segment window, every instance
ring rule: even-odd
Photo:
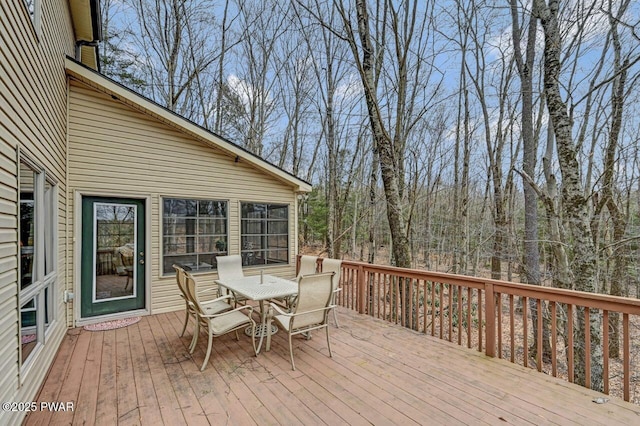
[[[54,298],[57,275],[56,254],[55,250],[57,238],[56,228],[57,208],[57,186],[47,178],[45,171],[21,157],[19,176],[19,246],[20,250],[19,263],[19,282],[21,354],[21,364],[27,362],[37,345],[45,343],[46,331],[54,319]]]
[[[244,266],[278,264],[287,264],[289,259],[288,239],[288,205],[283,205],[252,203],[242,203],[241,208],[241,253]]]
[[[39,17],[40,0],[23,0],[23,4],[24,3],[28,13],[34,26],[37,28],[37,24]]]
[[[228,239],[227,222],[227,201],[186,199],[164,198],[163,203],[163,274],[170,274],[174,272],[172,265],[178,263],[190,267],[192,271],[206,271],[215,269],[217,265],[216,256],[227,254]]]

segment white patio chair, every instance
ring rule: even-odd
[[[329,336],[328,313],[334,307],[331,303],[333,293],[332,288],[332,280],[334,272],[303,276],[299,278],[298,296],[291,312],[286,312],[277,304],[271,303],[270,315],[274,310],[277,314],[269,317],[268,325],[270,326],[272,317],[288,334],[290,357],[292,368],[295,371],[295,366],[293,354],[292,336],[297,334],[308,333],[313,330],[325,328],[329,353],[330,358],[332,356]]]
[[[242,259],[240,255],[229,255],[225,256],[220,256],[216,257],[218,278],[222,281],[235,279],[244,277],[242,266]],[[219,296],[229,295],[233,296],[235,304],[242,303],[246,303],[246,299],[235,294],[223,286],[219,286]]]
[[[318,256],[306,255],[302,255],[300,258],[299,269],[295,278],[291,279],[297,281],[304,275],[308,275],[315,274],[319,271],[317,270],[318,264]],[[289,309],[294,302],[297,296],[293,295],[286,298],[275,299],[273,300],[281,306],[279,307],[285,307]]]
[[[333,280],[332,284],[333,294],[331,304],[335,306],[336,305],[335,300],[338,292],[342,290],[339,285],[340,283],[341,272],[341,268],[342,260],[337,259],[325,258],[322,262],[322,272],[334,272]],[[336,325],[339,329],[339,325],[336,310],[334,306],[333,312],[334,320]]]
[[[300,276],[314,274],[317,272],[318,264],[317,262],[318,258],[317,256],[306,255],[302,255],[300,259],[300,263],[296,278],[297,280]]]
[[[181,298],[185,301],[185,318],[183,328],[180,336],[182,337],[186,330],[190,317],[193,317],[195,322],[197,319],[196,313],[194,308],[189,301],[186,288],[186,275],[187,271],[180,265],[174,263],[173,267],[176,271],[176,277],[177,285],[179,289]],[[216,298],[208,301],[201,301],[202,306],[208,314],[214,314],[233,309],[232,306],[228,303],[227,298]],[[213,289],[208,289],[198,293],[199,296],[208,292]]]
[[[239,341],[238,330],[251,326],[251,337],[253,345],[254,355],[257,355],[257,351],[255,337],[256,323],[251,317],[254,309],[249,305],[245,305],[225,312],[214,314],[208,314],[205,308],[198,300],[196,288],[196,283],[192,275],[185,271],[186,292],[190,302],[194,309],[197,318],[196,323],[196,327],[190,348],[190,353],[193,354],[197,345],[198,336],[200,331],[200,327],[206,328],[208,333],[208,343],[205,358],[200,371],[204,371],[209,359],[213,342],[213,338],[235,331],[236,337]],[[233,297],[228,295],[220,298],[230,299]],[[247,311],[246,314],[241,311]]]

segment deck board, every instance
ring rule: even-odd
[[[74,401],[75,411],[66,413],[39,411],[27,417],[25,424],[136,424],[157,426],[163,424],[255,424],[268,425],[311,424],[348,425],[435,424],[639,424],[640,407],[614,398],[604,405],[591,402],[601,394],[499,359],[489,358],[473,349],[468,349],[340,308],[340,328],[330,327],[333,357],[329,359],[324,332],[316,332],[310,341],[300,337],[294,339],[294,354],[297,370],[291,371],[286,334],[279,332],[273,337],[272,350],[253,357],[250,338],[241,333],[239,342],[232,334],[215,339],[212,354],[206,370],[199,372],[206,348],[206,336],[201,335],[193,356],[188,353],[193,323],[182,338],[183,311],[143,317],[140,322],[123,329],[100,332],[71,329],[65,338],[39,394],[38,401]]]

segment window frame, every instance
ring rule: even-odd
[[[50,177],[45,168],[39,165],[21,153],[18,153],[18,207],[18,253],[17,284],[19,321],[18,322],[20,340],[19,361],[21,372],[29,369],[40,350],[46,343],[52,330],[52,326],[58,318],[57,306],[55,302],[57,294],[57,280],[59,271],[57,247],[58,243],[58,232],[57,228],[58,214],[58,183]],[[28,201],[32,204],[33,240],[31,266],[32,279],[30,284],[22,289],[22,252],[21,239],[22,222],[20,213],[21,205],[26,204],[22,194],[28,194],[27,188],[21,185],[23,167],[33,173],[32,198]],[[35,331],[35,346],[30,348],[27,355],[23,356],[24,335],[31,335],[30,331]],[[35,325],[23,326],[23,313],[35,312]],[[33,301],[34,307],[26,307]]]
[[[28,0],[22,0],[21,2],[23,5],[27,15],[29,16],[32,27],[35,32],[36,37],[40,38],[40,24],[41,18],[42,0],[31,0],[31,2]],[[33,11],[30,10],[29,3],[32,3]]]
[[[249,201],[240,201],[239,209],[240,235],[239,244],[243,267],[252,268],[265,268],[287,266],[291,263],[290,257],[292,248],[290,240],[291,204],[286,202],[282,203],[276,203]],[[270,237],[284,236],[286,241],[286,260],[282,262],[269,262],[268,254],[269,250],[275,250],[279,251],[284,250],[280,247],[271,248],[267,245]],[[244,205],[257,205],[264,206],[265,217],[257,218],[245,218],[244,213]],[[242,230],[246,229],[244,225],[247,221],[260,222],[262,227],[265,231],[258,233],[246,233]],[[269,223],[284,222],[286,225],[286,234],[278,233],[269,233]],[[271,218],[267,216],[271,207],[286,208],[286,215],[282,218]],[[253,248],[247,249],[243,240],[249,236],[260,239],[261,246],[257,248]],[[255,257],[256,252],[263,253],[262,259],[264,259],[263,263],[250,263],[246,260],[251,256]]]
[[[168,268],[165,272],[165,257],[196,256],[198,263],[200,256],[224,255],[229,253],[230,237],[230,200],[222,199],[191,197],[161,196],[160,201],[161,205],[160,226],[161,231],[160,272],[160,277],[168,277],[176,275],[174,270]],[[167,242],[166,238],[171,238],[180,234],[165,235],[165,219],[169,216],[166,216],[165,201],[167,200],[194,201],[198,203],[196,206],[196,228],[193,237],[197,238],[194,244],[197,250],[191,253],[177,254],[169,254],[165,253]],[[224,217],[218,216],[204,216],[201,218],[218,219],[224,219],[224,234],[210,234],[217,236],[223,236],[226,240],[226,245],[225,250],[217,250],[214,252],[201,252],[197,251],[198,241],[198,223],[200,219],[200,202],[222,203],[224,205],[225,213]],[[218,270],[216,264],[212,263],[210,268],[196,268],[192,269],[191,273],[196,274],[212,273]],[[181,234],[186,238],[189,234]],[[177,262],[173,260],[172,264]]]

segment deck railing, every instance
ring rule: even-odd
[[[580,384],[587,387],[597,387],[606,394],[617,395],[627,401],[640,402],[640,390],[636,390],[634,376],[640,381],[640,300],[508,282],[504,281],[347,261],[343,261],[337,304],[377,318],[396,323],[408,328],[484,352],[487,356],[503,358],[573,382],[580,376]],[[592,342],[589,333],[576,333],[593,319],[599,319],[601,340]],[[540,349],[531,354],[530,344],[535,343],[537,348],[543,348],[543,329],[548,337],[544,356],[540,356]],[[592,381],[592,371],[602,370],[602,384]],[[611,354],[609,349],[615,342],[620,342],[618,353]],[[582,374],[576,375],[578,368]]]

